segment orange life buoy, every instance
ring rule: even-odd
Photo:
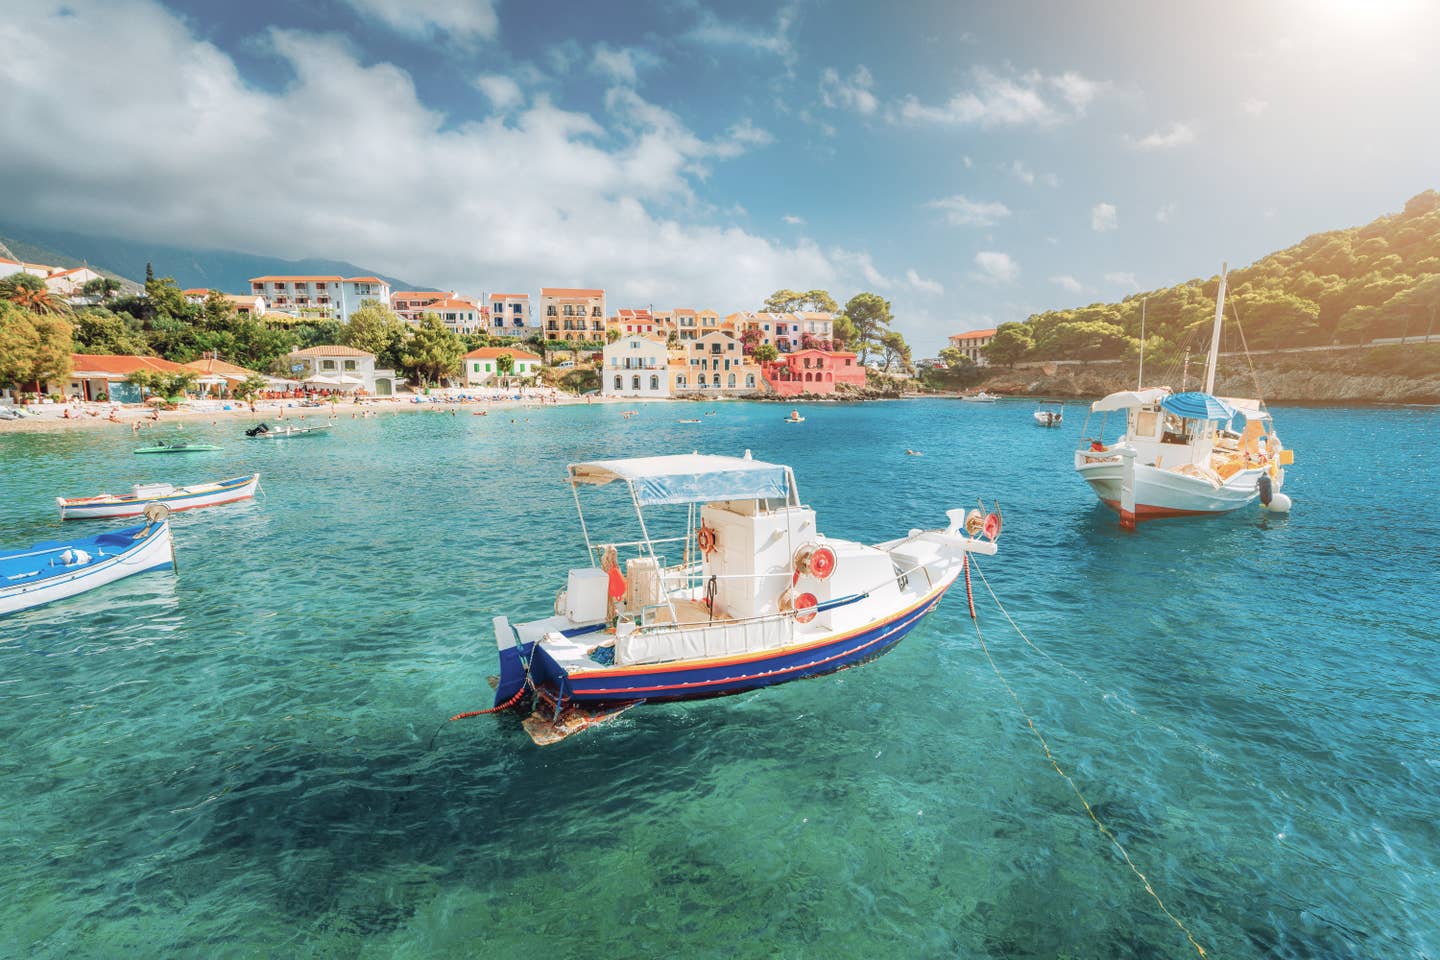
[[[796,612],[796,621],[800,623],[809,623],[814,619],[817,613],[817,598],[813,594],[806,592],[799,595],[794,601],[794,608]]]
[[[718,548],[718,536],[716,531],[712,528],[702,525],[697,532],[696,537],[697,546],[701,553],[708,557]]]
[[[838,560],[833,550],[826,546],[819,546],[813,550],[808,559],[808,572],[817,579],[823,581],[827,580],[834,574]]]

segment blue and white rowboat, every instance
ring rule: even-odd
[[[168,522],[162,519],[156,522],[65,541],[44,542],[25,549],[0,552],[0,616],[74,596],[132,575],[174,567],[173,543]]]
[[[220,505],[253,498],[261,476],[257,473],[249,476],[176,488],[168,483],[135,485],[129,495],[104,494],[83,498],[56,498],[62,519],[122,518],[141,515],[150,504],[162,504],[174,512]]]
[[[567,587],[556,599],[554,616],[512,625],[504,616],[494,620],[500,667],[494,702],[496,708],[534,707],[524,726],[538,744],[551,743],[637,703],[718,697],[834,672],[878,657],[890,650],[932,610],[963,571],[969,553],[995,554],[1000,516],[950,509],[948,527],[913,531],[875,546],[820,535],[813,510],[801,503],[790,468],[744,458],[694,454],[571,464],[567,474],[579,505],[579,487],[623,483],[637,512],[643,539],[624,543],[596,542],[582,512],[581,525],[592,566],[570,570]],[[670,507],[669,519],[684,535],[657,539],[644,507]]]

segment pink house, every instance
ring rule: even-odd
[[[783,355],[775,361],[761,365],[764,377],[777,394],[784,396],[794,396],[802,394],[833,394],[837,384],[864,386],[866,380],[864,367],[859,364],[857,354],[845,351],[824,351],[816,349],[804,349]]]

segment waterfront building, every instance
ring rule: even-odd
[[[403,379],[397,378],[393,370],[375,368],[375,355],[352,347],[339,345],[321,345],[295,351],[286,355],[290,378],[317,387],[327,387],[348,392],[361,389],[374,396],[391,396]]]
[[[743,336],[747,330],[757,330],[759,335],[757,342],[772,346],[782,353],[805,349],[830,349],[833,345],[833,331],[834,315],[826,312],[777,313],[773,312],[742,312],[727,316],[726,322],[736,336]]]
[[[857,354],[846,351],[829,351],[817,349],[799,349],[782,355],[772,362],[761,365],[765,379],[775,392],[784,396],[793,396],[803,394],[832,395],[842,383],[862,388],[866,382],[865,368],[859,363]]]
[[[987,365],[987,360],[983,352],[983,348],[993,341],[996,329],[990,328],[951,335],[948,339],[951,347],[959,351],[970,359],[977,365],[982,366]]]
[[[418,325],[422,317],[422,308],[441,300],[457,299],[456,291],[395,291],[390,294],[390,307],[403,320],[413,325]]]
[[[199,378],[199,386],[218,396],[230,395],[234,388],[251,376],[264,376],[258,372],[219,359],[215,352],[210,352],[200,359],[180,365],[196,373]]]
[[[669,353],[663,340],[653,336],[629,335],[605,346],[602,352],[603,360],[600,372],[602,394],[608,396],[643,397],[671,397],[670,362]]]
[[[463,359],[463,382],[468,386],[490,386],[511,387],[523,380],[537,376],[543,363],[542,358],[535,354],[511,347],[487,347],[474,350],[466,354]],[[507,355],[512,359],[512,370],[508,373],[502,373],[500,367],[500,357]]]
[[[70,268],[13,260],[8,258],[0,258],[0,278],[20,273],[25,273],[42,279],[48,291],[56,296],[67,299],[73,299],[81,296],[81,288],[89,281],[101,278],[101,274],[85,266]]]
[[[391,291],[388,283],[375,277],[362,277],[273,275],[251,278],[252,294],[264,296],[271,307],[303,317],[333,319],[343,323],[367,300],[377,300],[388,305],[391,301]]]
[[[673,391],[678,395],[684,393],[707,395],[735,395],[753,393],[765,389],[762,372],[758,364],[752,358],[745,355],[740,341],[726,332],[715,330],[681,346],[678,352],[682,360],[683,373],[677,373]]]
[[[259,295],[239,295],[213,291],[207,288],[190,288],[181,292],[187,303],[203,305],[212,292],[220,293],[234,308],[237,314],[253,316],[262,316],[267,312],[264,297]]]
[[[458,335],[485,332],[487,328],[488,311],[478,305],[470,298],[456,298],[438,299],[412,310],[422,319],[427,316],[436,316],[452,332]]]
[[[637,308],[633,309],[624,308],[617,310],[616,315],[608,319],[607,330],[616,330],[624,337],[639,336],[660,336],[663,340],[668,334],[668,328],[659,315],[653,313],[648,309]]]
[[[46,383],[42,392],[93,401],[103,399],[117,403],[139,403],[143,398],[139,387],[129,382],[130,375],[140,371],[171,375],[196,372],[187,367],[159,357],[126,355],[103,355],[71,354],[71,372],[67,377]]]
[[[539,326],[534,323],[528,294],[518,293],[494,293],[489,296],[488,317],[488,332],[494,335],[522,338],[534,336],[540,332]]]
[[[577,288],[542,288],[540,300],[544,335],[547,340],[586,341],[604,341],[606,324],[605,294],[604,289]]]

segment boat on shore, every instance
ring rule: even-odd
[[[1054,400],[1039,400],[1033,414],[1033,418],[1037,425],[1042,427],[1053,428],[1061,426],[1063,422],[1063,402]]]
[[[589,566],[572,569],[549,617],[513,624],[504,615],[493,619],[500,666],[494,697],[495,709],[531,709],[524,725],[536,743],[550,743],[639,703],[719,697],[841,670],[886,654],[936,606],[967,565],[969,552],[994,555],[1001,524],[999,514],[949,509],[947,527],[909,532],[876,546],[820,535],[813,510],[801,502],[790,467],[752,460],[745,458],[692,454],[570,464],[566,473],[577,502]],[[636,512],[642,539],[626,542],[597,541],[586,524],[580,489],[622,484]],[[661,508],[676,535],[654,539],[645,508]]]
[[[329,432],[334,424],[321,424],[302,426],[288,424],[273,427],[263,422],[257,426],[246,430],[246,436],[253,439],[270,439],[275,440],[319,435]]]
[[[260,474],[250,476],[177,487],[167,483],[135,484],[129,494],[104,494],[81,498],[56,498],[62,520],[129,517],[142,515],[149,504],[161,504],[173,512],[221,505],[253,498],[258,487]]]
[[[999,399],[998,395],[991,394],[983,390],[974,394],[962,396],[960,399],[967,402],[980,402],[991,403],[995,402]]]
[[[1259,500],[1267,510],[1288,512],[1291,499],[1280,491],[1285,481],[1285,467],[1293,463],[1293,452],[1283,446],[1260,399],[1215,397],[1213,392],[1226,286],[1226,271],[1222,265],[1203,390],[1174,394],[1165,386],[1115,392],[1091,404],[1091,414],[1122,413],[1125,432],[1111,443],[1104,442],[1105,418],[1095,436],[1084,436],[1074,456],[1074,469],[1104,504],[1119,514],[1122,527],[1133,530],[1138,521],[1170,517],[1229,513]],[[1238,418],[1246,421],[1242,432],[1234,429]],[[1088,417],[1082,434],[1090,434]]]
[[[0,616],[13,613],[77,595],[133,575],[174,567],[174,554],[167,508],[152,504],[147,510],[147,524],[69,540],[43,542],[20,550],[0,551]]]
[[[197,443],[182,441],[166,442],[168,441],[160,440],[147,447],[136,448],[133,452],[139,454],[183,453],[220,451],[221,447],[213,444]]]

